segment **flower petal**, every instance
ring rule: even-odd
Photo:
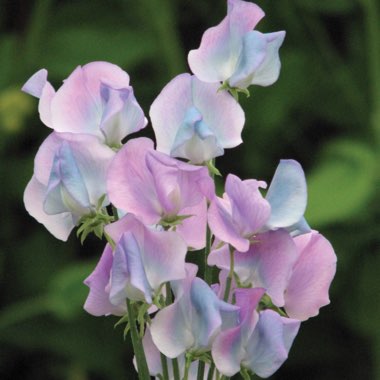
[[[305,211],[307,202],[307,190],[305,176],[301,166],[296,160],[281,160],[277,168],[267,193],[266,198],[271,206],[271,215],[267,225],[268,229],[284,228],[292,226],[300,221]]]
[[[24,194],[24,205],[29,214],[46,227],[51,234],[60,240],[66,241],[70,233],[75,225],[71,213],[67,212],[55,215],[50,215],[46,214],[43,208],[43,203],[46,191],[46,186],[39,182],[37,178],[34,175],[26,187]]]
[[[300,321],[282,317],[272,310],[265,310],[260,313],[260,317],[252,336],[249,342],[247,350],[247,362],[242,364],[249,368],[259,376],[265,378],[270,376],[277,371],[286,359],[294,339],[298,332],[300,325]]]
[[[96,267],[89,277],[88,276],[84,282],[90,289],[89,294],[84,305],[84,309],[89,313],[95,316],[101,316],[110,314],[119,316],[124,315],[126,311],[126,307],[121,305],[114,306],[109,299],[109,293],[107,290],[107,286],[109,282],[113,259],[112,250],[111,246],[107,244],[103,253]]]
[[[102,104],[100,88],[102,82],[109,85],[113,85],[118,88],[129,87],[129,75],[117,66],[106,62],[93,62],[81,67],[77,67],[71,75],[67,78],[54,97],[51,104],[52,122],[55,130],[61,132],[88,133],[94,134],[102,138],[102,135],[99,127],[102,115]]]
[[[264,34],[267,41],[267,48],[266,55],[264,60],[258,69],[255,73],[250,84],[253,84],[263,86],[268,86],[272,84],[277,81],[280,72],[281,66],[279,55],[279,49],[284,41],[285,35],[285,31],[281,31],[277,32]]]
[[[308,234],[300,236],[294,239],[299,253],[299,257],[294,267],[293,273],[286,291],[285,300],[285,309],[289,316],[304,321],[311,317],[318,315],[320,308],[330,303],[328,292],[331,283],[336,271],[336,263],[337,259],[333,249],[328,240],[316,232],[313,232]]]
[[[111,164],[108,171],[107,188],[110,201],[117,207],[137,215],[147,224],[152,224],[157,223],[160,219],[163,211],[158,199],[152,176],[146,165],[145,159],[147,152],[153,150],[153,143],[150,139],[144,138],[136,138],[128,141],[116,155]]]
[[[207,30],[202,37],[201,43],[198,49],[190,51],[188,58],[189,65],[194,74],[200,79],[205,82],[219,82],[228,79],[234,72],[241,49],[241,39],[243,35],[252,30],[264,15],[263,11],[256,5],[251,3],[239,0],[228,0],[228,14],[218,25]]]

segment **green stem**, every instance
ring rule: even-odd
[[[370,84],[371,120],[370,120],[373,132],[375,136],[377,143],[380,144],[380,67],[380,8],[377,0],[362,0],[362,3],[365,15],[366,30],[367,36],[368,61],[369,81]]]
[[[191,359],[190,355],[187,355],[186,357],[185,368],[184,373],[183,380],[188,380],[189,369],[191,364]]]
[[[171,289],[170,284],[168,281],[165,285],[166,289],[166,304],[167,306],[171,304],[172,302],[172,293]]]
[[[173,358],[175,359],[172,359],[172,364],[173,370],[174,380],[180,380],[180,374],[179,369],[178,362],[177,358]]]
[[[161,353],[160,352],[160,356],[162,368],[162,372],[163,380],[169,380],[169,376],[168,369],[167,360],[166,356]]]
[[[215,364],[212,362],[209,369],[208,373],[207,380],[212,380],[213,378],[214,373],[215,369]]]
[[[200,361],[199,360],[197,375],[197,380],[202,380],[204,379],[205,363],[206,362]]]
[[[51,6],[52,0],[37,0],[35,3],[30,20],[26,36],[25,46],[24,51],[24,55],[25,59],[23,61],[24,66],[26,69],[30,66],[36,65],[40,55],[42,52],[43,40],[45,35],[46,29],[46,25],[49,19],[49,14]]]
[[[183,54],[176,25],[176,20],[174,16],[173,1],[169,0],[145,0],[142,2],[144,13],[150,15],[151,15],[151,23],[154,29],[154,32],[157,38],[157,42],[161,48],[161,56],[166,58],[165,67],[167,68],[169,76],[172,77],[186,70],[183,58]]]
[[[226,282],[226,286],[223,299],[226,302],[228,302],[229,295],[230,293],[231,285],[234,274],[234,252],[233,247],[230,246],[229,248],[230,256],[230,269]]]
[[[127,309],[128,317],[130,325],[131,338],[134,351],[136,358],[137,365],[138,371],[138,376],[140,380],[150,380],[150,377],[145,355],[141,340],[138,333],[136,323],[136,317],[132,306],[128,297],[126,301],[127,305]]]

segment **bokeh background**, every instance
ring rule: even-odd
[[[57,241],[23,209],[22,191],[32,174],[34,154],[50,131],[38,119],[37,100],[20,92],[20,87],[34,72],[43,67],[48,69],[50,79],[57,88],[76,66],[95,60],[106,60],[118,64],[130,74],[137,99],[148,115],[149,106],[165,84],[175,75],[188,70],[186,59],[188,50],[198,47],[202,33],[225,17],[225,0],[75,0],[0,0],[0,176],[1,180],[0,267],[0,378],[4,380],[31,379],[84,380],[137,379],[131,365],[131,343],[123,340],[121,327],[114,329],[115,317],[97,318],[86,315],[82,308],[88,290],[81,282],[90,273],[101,253],[104,243],[90,237],[82,247],[73,234],[67,243]],[[273,379],[314,380],[345,379],[380,380],[380,259],[379,244],[380,226],[379,177],[380,111],[380,34],[379,3],[375,0],[257,0],[268,16],[257,27],[262,32],[286,30],[288,35],[281,50],[282,70],[279,82],[268,88],[251,88],[251,98],[241,100],[248,118],[243,134],[244,144],[217,160],[217,165],[225,176],[230,171],[244,178],[257,178],[269,181],[280,158],[293,158],[302,163],[307,175],[309,189],[308,222],[333,242],[338,258],[338,271],[331,289],[331,305],[322,309],[319,316],[304,323],[292,349],[289,359]],[[149,126],[141,135],[153,136]]]

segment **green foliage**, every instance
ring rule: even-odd
[[[319,165],[311,172],[308,178],[309,200],[308,205],[307,218],[311,225],[318,227],[339,222],[346,222],[355,217],[359,214],[366,211],[368,204],[375,192],[375,188],[377,171],[377,164],[376,155],[370,147],[364,144],[348,140],[336,141],[329,144],[322,153]]]
[[[87,296],[88,292],[88,288],[83,284],[83,280],[89,275],[94,268],[96,263],[87,263],[75,264],[65,268],[57,273],[49,285],[48,290],[47,297],[49,301],[49,308],[57,318],[72,319],[83,313],[83,301]]]

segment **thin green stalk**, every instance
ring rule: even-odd
[[[165,66],[168,71],[168,75],[172,77],[186,70],[180,39],[178,38],[179,34],[177,30],[174,6],[175,2],[170,0],[144,0],[142,3],[144,14],[152,15],[151,22],[154,32],[157,37],[157,42],[160,46],[161,56],[166,58]]]
[[[189,354],[187,357],[186,355],[186,358],[184,374],[183,380],[188,380],[189,370],[191,363],[191,358]]]
[[[165,285],[166,289],[166,304],[167,306],[171,304],[172,302],[172,293],[171,289],[170,284],[168,281]]]
[[[174,380],[180,380],[180,373],[179,369],[178,362],[177,358],[173,358],[175,359],[172,359],[172,364],[173,370]]]
[[[215,368],[215,364],[212,362],[209,369],[208,373],[207,380],[212,380],[214,375]]]
[[[199,360],[197,375],[197,380],[202,380],[204,379],[205,363],[206,362],[200,361]]]
[[[229,253],[230,251],[230,269],[226,282],[226,286],[223,299],[226,302],[228,302],[229,295],[230,293],[231,285],[234,274],[234,251],[232,247],[230,245]]]
[[[30,19],[26,35],[25,45],[23,53],[24,57],[23,64],[25,68],[36,65],[39,58],[42,52],[43,42],[44,37],[46,34],[46,26],[49,19],[49,15],[51,7],[52,0],[36,0]]]
[[[366,29],[368,54],[368,66],[370,89],[371,115],[371,126],[378,144],[380,144],[380,8],[377,0],[361,0],[364,9]]]
[[[132,343],[136,359],[138,371],[138,376],[140,380],[150,380],[150,377],[144,350],[142,344],[142,340],[140,339],[136,324],[136,317],[132,306],[128,297],[126,301],[127,305],[127,311],[128,317],[130,324],[130,330]]]
[[[163,380],[169,380],[169,376],[168,369],[167,360],[166,356],[161,353],[160,354],[161,363],[162,369],[162,374]]]

